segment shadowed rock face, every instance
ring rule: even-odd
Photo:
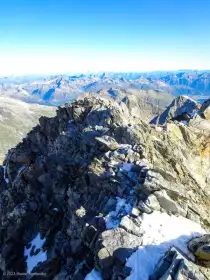
[[[38,233],[46,240],[42,248],[47,251],[47,260],[33,268],[32,272],[46,273],[47,276],[33,276],[32,279],[82,279],[95,266],[100,269],[104,279],[125,279],[131,272],[125,265],[125,260],[142,244],[141,222],[138,215],[159,210],[188,218],[201,224],[208,231],[210,227],[209,194],[210,194],[209,155],[202,153],[208,140],[192,128],[169,123],[164,131],[158,131],[137,117],[132,115],[126,105],[90,95],[57,109],[57,116],[53,118],[41,117],[40,122],[15,149],[11,149],[4,164],[6,169],[0,168],[0,217],[1,221],[0,232],[0,268],[2,272],[9,270],[24,272],[28,269],[24,257],[24,249]],[[20,250],[15,249],[18,245]]]

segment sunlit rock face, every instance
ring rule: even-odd
[[[205,119],[210,120],[210,99],[209,99],[203,103],[201,109],[200,108],[200,113],[202,114]]]

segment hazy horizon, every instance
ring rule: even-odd
[[[114,1],[109,0],[102,2],[92,0],[76,2],[64,0],[38,0],[34,1],[22,0],[7,0],[0,3],[0,72],[0,76],[15,75],[47,75],[74,72],[80,73],[89,72],[132,72],[175,71],[181,69],[210,69],[210,39],[208,35],[210,30],[210,20],[209,16],[210,4],[209,0],[191,1],[173,0],[169,2],[152,0],[147,2],[132,0],[126,3],[118,0]]]
[[[59,73],[54,72],[50,73],[32,73],[26,74],[28,73],[22,74],[12,74],[6,75],[0,74],[0,78],[19,77],[33,77],[42,78],[54,76],[59,76],[59,75],[63,76],[67,75],[68,76],[90,75],[101,75],[105,73],[110,74],[134,74],[132,73],[138,74],[142,74],[163,73],[168,73],[187,72],[210,72],[210,69],[177,69],[175,70],[159,70],[149,71],[151,70],[145,71],[97,71],[93,72],[89,71],[83,72],[73,72],[73,71],[62,73],[64,72],[57,72]]]

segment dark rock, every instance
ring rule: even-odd
[[[207,234],[200,237],[192,239],[188,244],[188,247],[190,251],[194,254],[200,264],[210,268],[210,234]]]
[[[192,239],[188,244],[188,247],[191,252],[194,253],[198,250],[199,247],[210,243],[210,234],[207,234],[203,235],[203,236]]]
[[[127,258],[131,256],[130,255],[134,252],[135,248],[119,248],[114,251],[113,256],[115,264],[120,265],[124,265],[126,261]]]
[[[31,279],[36,280],[42,280],[46,279],[49,280],[53,279],[53,277],[59,273],[60,269],[60,262],[57,258],[50,260],[51,261],[46,261],[42,263],[38,263],[40,264],[34,268],[31,273],[33,275],[29,278]]]
[[[113,268],[113,272],[112,279],[125,279],[130,275],[132,270],[131,269],[131,268],[121,265],[117,264],[119,265],[115,265]]]
[[[77,273],[73,276],[72,280],[84,280],[85,278],[83,274],[79,272]]]
[[[156,267],[154,271],[150,277],[150,280],[174,279],[181,280],[185,279],[200,280],[207,280],[207,279],[202,273],[196,265],[188,260],[178,251],[174,248],[172,248],[172,249],[168,251],[166,255],[162,258]]]

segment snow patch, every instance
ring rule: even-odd
[[[183,97],[197,104],[197,102],[189,96],[183,95]]]
[[[24,251],[24,256],[27,256],[27,261],[26,259],[27,265],[27,272],[30,273],[34,267],[36,267],[39,262],[43,262],[47,260],[47,256],[46,252],[43,251],[42,247],[46,240],[46,238],[42,239],[41,238],[40,233],[38,233],[36,237],[32,240],[31,245],[31,246],[28,250],[25,246]],[[40,252],[36,255],[30,256],[31,251],[34,246],[35,246],[34,252],[38,249],[40,249]]]
[[[106,229],[112,229],[118,227],[120,223],[121,218],[126,215],[131,213],[132,209],[132,206],[128,203],[126,203],[126,199],[121,198],[117,197],[117,202],[116,209],[115,211],[111,211],[105,218],[106,224]]]
[[[5,182],[8,183],[9,183],[8,177],[7,179],[6,176],[6,166],[2,166],[4,171],[4,176],[3,174]]]
[[[188,114],[192,115],[190,116],[194,116],[198,114],[199,114],[199,110],[196,110]]]
[[[124,148],[127,149],[125,148],[129,149],[133,147],[129,144],[119,144],[119,150],[120,148]]]
[[[179,124],[182,126],[184,126],[188,124],[188,122],[186,121],[181,121]]]
[[[123,163],[122,168],[124,171],[129,172],[130,172],[133,166],[133,164],[131,163]]]
[[[95,269],[93,269],[90,273],[86,275],[85,280],[103,280],[101,273]]]
[[[156,125],[155,130],[159,132],[163,131],[163,128],[158,126],[157,127]]]
[[[149,277],[155,268],[155,267],[159,261],[165,254],[169,249],[172,246],[176,247],[193,260],[193,257],[189,251],[188,252],[187,244],[189,240],[200,235],[205,234],[205,230],[202,229],[200,225],[187,219],[183,217],[177,217],[173,215],[171,216],[166,213],[162,213],[155,211],[151,214],[143,214],[141,218],[142,222],[141,226],[144,232],[142,246],[140,246],[138,250],[128,258],[126,265],[132,269],[132,274],[126,279],[131,280],[149,280]]]

